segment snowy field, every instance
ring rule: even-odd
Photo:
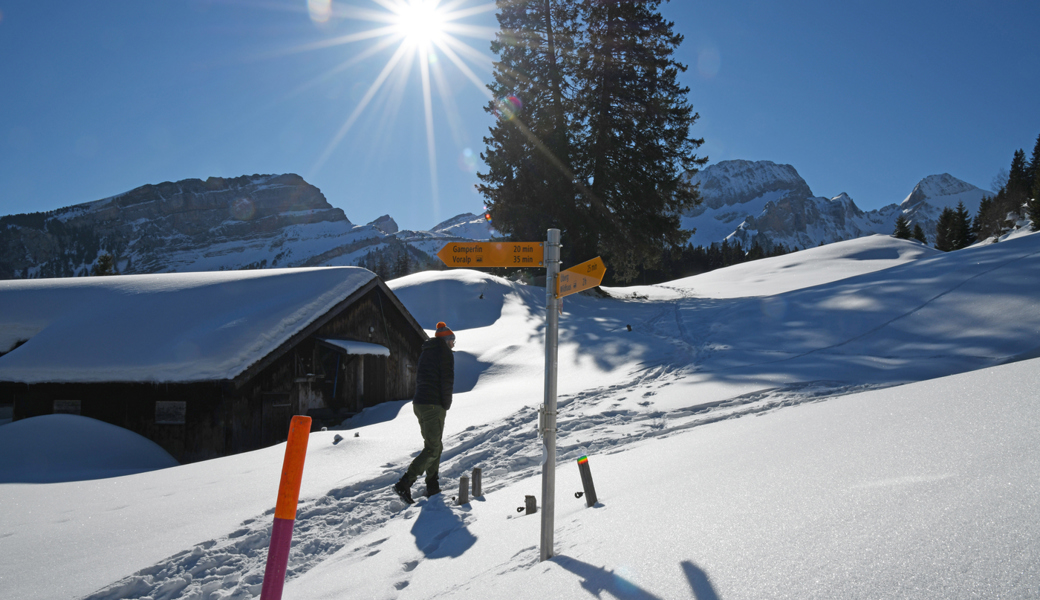
[[[654,286],[608,288],[609,297],[577,295],[564,299],[559,365],[559,425],[554,559],[538,562],[540,518],[517,513],[527,494],[541,498],[541,446],[536,431],[536,408],[543,402],[544,291],[472,271],[425,272],[389,283],[421,324],[445,320],[456,333],[456,398],[447,419],[441,495],[406,508],[389,489],[422,445],[409,402],[392,402],[368,410],[336,430],[311,434],[285,599],[550,598],[697,598],[1040,598],[1040,281],[1040,235],[1022,235],[948,254],[883,235],[843,242]],[[150,442],[131,435],[100,448],[112,433],[85,418],[53,416],[0,425],[0,598],[86,598],[257,598],[268,546],[284,445],[174,468]],[[483,469],[484,495],[461,507],[451,503],[459,478],[475,467]],[[600,502],[586,509],[576,459],[588,455]]]

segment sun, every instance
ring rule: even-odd
[[[420,81],[431,182],[431,201],[436,208],[439,204],[433,108],[435,95],[445,104],[448,125],[455,128],[459,119],[453,100],[455,93],[445,74],[445,67],[453,66],[490,100],[491,96],[486,87],[486,77],[492,73],[493,59],[472,47],[460,38],[473,38],[485,44],[497,34],[497,28],[465,22],[471,18],[498,10],[497,0],[334,0],[306,0],[311,20],[325,30],[343,25],[353,28],[349,33],[292,49],[292,52],[335,48],[343,45],[359,43],[369,45],[365,50],[347,52],[342,63],[320,77],[322,79],[378,56],[386,50],[393,49],[390,57],[352,109],[311,169],[311,176],[323,167],[335,150],[381,91],[389,89],[397,96],[384,105],[390,110],[398,108],[405,80],[417,69]],[[359,30],[356,26],[361,21],[373,23],[373,27]],[[484,78],[477,75],[470,66],[487,72]]]
[[[393,7],[394,19],[393,26],[408,44],[426,49],[441,42],[445,33],[446,13],[439,6],[439,0],[409,0]]]

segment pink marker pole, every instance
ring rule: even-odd
[[[298,415],[292,418],[283,465],[268,556],[260,596],[261,600],[281,600],[297,507],[308,440],[312,418]]]

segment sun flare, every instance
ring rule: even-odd
[[[431,180],[431,200],[435,207],[439,204],[434,118],[434,101],[438,98],[445,109],[448,127],[455,131],[459,128],[458,110],[454,103],[455,91],[450,88],[459,83],[446,77],[445,67],[452,67],[490,100],[485,81],[492,71],[493,59],[465,42],[461,38],[474,38],[485,44],[497,34],[497,28],[466,22],[471,18],[496,11],[498,7],[495,0],[335,0],[307,0],[310,18],[326,30],[346,25],[350,32],[293,49],[297,51],[327,49],[347,44],[364,43],[369,47],[361,52],[348,52],[344,62],[320,78],[327,77],[393,49],[385,64],[353,107],[312,168],[312,175],[322,168],[371,104],[382,105],[385,111],[395,112],[400,105],[402,91],[414,68],[418,71],[426,130],[427,151]],[[374,23],[372,28],[359,29],[356,24],[363,21]],[[473,71],[473,67],[486,72],[483,78]],[[352,2],[362,2],[368,6],[359,6]]]
[[[397,31],[408,43],[426,48],[442,40],[446,23],[445,13],[438,5],[438,0],[411,0],[395,8],[395,21],[394,26]]]

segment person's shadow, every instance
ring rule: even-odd
[[[615,572],[568,557],[559,555],[551,559],[559,565],[582,578],[581,587],[598,598],[605,592],[620,600],[660,600],[659,597],[642,588]],[[705,572],[691,562],[685,560],[681,565],[696,600],[720,600]]]
[[[463,520],[455,513],[457,509],[447,505],[452,501],[441,493],[428,499],[422,507],[411,530],[417,548],[428,558],[455,558],[460,556],[473,546],[477,538],[468,531]],[[462,510],[468,510],[467,506]]]

